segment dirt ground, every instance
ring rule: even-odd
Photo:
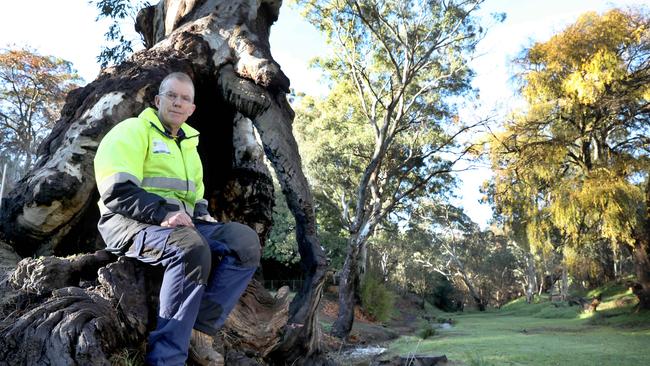
[[[396,311],[389,321],[383,323],[378,321],[358,307],[355,308],[355,318],[352,330],[347,341],[343,342],[337,338],[329,336],[329,331],[338,313],[338,300],[336,294],[329,292],[325,292],[321,300],[319,318],[321,322],[322,338],[324,345],[328,351],[338,351],[348,348],[370,345],[379,345],[397,338],[401,335],[411,335],[417,333],[422,324],[425,314],[421,304],[421,300],[413,295],[407,295],[396,299],[395,306]]]
[[[330,359],[341,365],[352,366],[385,365],[398,365],[407,364],[414,365],[435,364],[441,366],[458,366],[462,364],[450,360],[446,362],[440,361],[433,363],[425,362],[421,363],[415,359],[405,361],[398,356],[386,354],[381,348],[386,349],[389,343],[402,335],[414,335],[419,333],[423,326],[431,321],[433,314],[428,314],[423,308],[422,299],[412,294],[408,294],[397,298],[394,307],[395,311],[391,319],[384,323],[378,322],[359,308],[355,308],[355,320],[349,338],[344,342],[337,338],[330,336],[329,333],[338,313],[337,295],[327,290],[321,300],[319,317],[321,325],[321,339],[324,350]],[[365,354],[359,355],[359,351],[380,352],[373,354]]]

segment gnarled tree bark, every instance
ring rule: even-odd
[[[189,123],[201,132],[200,152],[204,163],[206,190],[211,212],[223,221],[236,220],[255,228],[263,242],[271,226],[273,187],[270,173],[263,162],[264,155],[270,160],[296,222],[298,244],[304,276],[304,286],[287,308],[285,296],[270,298],[259,285],[251,285],[227,323],[225,332],[233,349],[248,352],[269,363],[308,364],[328,363],[318,348],[316,313],[325,273],[326,259],[317,237],[312,196],[301,167],[301,161],[291,127],[294,114],[285,98],[290,83],[271,56],[268,39],[270,26],[278,17],[281,0],[165,0],[141,11],[136,26],[146,41],[147,48],[120,65],[104,70],[95,81],[69,95],[55,128],[39,150],[38,162],[9,195],[0,222],[4,237],[20,256],[63,255],[93,252],[104,247],[96,231],[98,195],[93,175],[92,159],[100,140],[117,122],[137,114],[151,103],[162,78],[171,71],[184,71],[195,80],[197,109]],[[46,362],[52,364],[108,364],[112,353],[125,345],[144,340],[147,323],[138,323],[149,317],[150,304],[144,294],[153,292],[144,279],[157,277],[124,258],[101,268],[116,259],[99,252],[91,255],[67,258],[49,257],[23,260],[14,274],[14,284],[27,300],[17,302],[16,310],[4,319],[0,339],[3,359],[11,363]],[[259,135],[263,146],[256,144],[254,129]],[[251,323],[251,311],[262,317]],[[92,276],[100,266],[99,278]],[[123,307],[128,299],[130,308]]]

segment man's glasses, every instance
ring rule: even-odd
[[[159,94],[159,95],[167,98],[173,102],[174,102],[180,98],[180,102],[184,104],[192,104],[193,102],[192,98],[186,95],[179,95],[173,92],[165,92],[167,93]]]

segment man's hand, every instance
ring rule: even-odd
[[[207,222],[219,222],[210,215],[208,214],[204,214],[206,215],[202,215],[195,218],[198,220],[199,220]]]
[[[188,214],[182,211],[174,211],[176,212],[171,212],[167,214],[162,222],[161,222],[160,226],[166,227],[170,227],[185,226],[194,227],[192,220]]]

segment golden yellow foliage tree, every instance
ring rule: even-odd
[[[546,42],[537,43],[530,47],[518,61],[522,71],[518,76],[522,84],[521,93],[527,102],[526,110],[514,113],[511,122],[506,123],[504,131],[493,136],[491,147],[492,160],[496,173],[493,183],[494,201],[499,211],[506,216],[516,214],[516,222],[511,217],[503,220],[525,235],[532,245],[543,247],[551,241],[573,247],[606,239],[612,246],[628,245],[635,253],[637,281],[635,292],[639,298],[641,308],[650,308],[650,262],[648,258],[650,231],[648,171],[650,166],[650,20],[645,9],[629,10],[615,9],[601,15],[591,12],[584,14],[573,24]]]

